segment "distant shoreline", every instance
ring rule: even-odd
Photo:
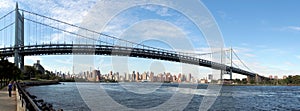
[[[284,85],[280,85],[266,84],[222,84],[225,86],[300,86],[300,84],[294,84]]]
[[[52,85],[61,84],[61,82],[79,82],[94,83],[117,83],[119,82],[104,81],[98,82],[100,81],[94,82],[96,81],[67,81],[51,80],[42,80],[40,81],[24,81],[20,82],[23,83],[26,87],[33,86],[48,85]],[[281,85],[265,84],[221,84],[224,86],[300,86],[300,84],[293,84]],[[187,84],[185,83],[174,83],[177,84]],[[193,83],[196,84],[202,84],[200,83]],[[150,83],[152,82],[148,82],[146,83]],[[211,84],[207,84],[205,85],[209,85]],[[130,83],[129,81],[128,83]],[[153,83],[155,83],[154,81]],[[171,82],[170,84],[172,84]]]

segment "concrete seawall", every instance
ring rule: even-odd
[[[46,85],[60,84],[59,81],[28,81],[20,83],[23,84],[26,86],[33,86]]]
[[[16,95],[17,107],[17,111],[26,111],[26,107],[25,109],[26,104],[23,102],[22,101],[21,97],[20,96],[18,88],[16,88]]]
[[[42,106],[44,107],[40,106],[45,101],[38,100],[37,101],[35,96],[28,93],[25,89],[27,87],[33,86],[46,85],[61,84],[57,81],[27,81],[25,82],[20,82],[16,84],[16,97],[17,107],[17,111],[40,111],[46,108],[46,109],[49,107]],[[39,106],[38,104],[39,103]]]

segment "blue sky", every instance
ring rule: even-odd
[[[299,30],[300,22],[299,23],[300,14],[296,12],[300,9],[297,5],[300,2],[296,0],[283,1],[285,0],[277,0],[273,1],[267,0],[251,0],[246,1],[232,0],[225,1],[207,0],[203,0],[204,4],[208,7],[216,19],[222,32],[225,41],[227,46],[232,46],[238,48],[244,48],[249,50],[245,53],[252,54],[243,58],[245,59],[249,58],[248,63],[255,62],[259,65],[270,69],[266,69],[271,74],[285,75],[292,74],[299,74],[299,49],[296,47],[299,47],[298,41],[300,40],[299,35],[300,34]]]
[[[202,0],[201,2],[205,5],[215,19],[222,33],[225,44],[228,48],[232,47],[238,54],[243,61],[254,71],[265,76],[274,75],[281,77],[284,75],[295,75],[300,73],[299,67],[300,55],[298,40],[300,40],[300,14],[298,5],[300,1],[294,0],[285,1],[283,0],[242,0]],[[103,32],[133,41],[137,42],[141,42],[148,45],[170,49],[173,48],[184,51],[189,51],[189,47],[194,48],[196,53],[204,53],[210,51],[201,31],[197,30],[194,24],[176,10],[160,6],[150,5],[145,6],[140,6],[129,9],[118,15],[113,19],[109,23]],[[39,13],[43,15],[51,17],[77,25],[81,25],[85,22],[90,11],[97,2],[94,0],[79,0],[61,1],[57,0],[49,1],[23,0],[17,0],[20,8]],[[128,58],[129,67],[128,71],[137,70],[141,72],[150,70],[160,61],[164,66],[166,71],[174,73],[185,72],[180,67],[195,67],[190,65],[161,61],[144,59]],[[49,70],[62,70],[65,72],[72,71],[72,56],[35,56],[26,58],[25,64],[31,65],[38,59],[42,60],[42,64]],[[113,69],[111,63],[113,58],[108,56],[97,56],[95,59],[95,64],[94,68],[99,68],[105,73]],[[11,0],[0,0],[0,16],[15,8],[15,1]],[[204,77],[211,71],[206,68],[199,68],[200,77]],[[182,41],[190,42],[186,46]],[[235,59],[235,64],[242,64]],[[161,28],[156,26],[161,24]],[[202,57],[208,59],[210,57]],[[151,24],[145,24],[151,22]]]

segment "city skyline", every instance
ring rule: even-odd
[[[277,75],[280,77],[286,75],[294,75],[300,73],[296,66],[300,54],[297,53],[297,49],[292,48],[291,46],[296,45],[297,38],[294,38],[299,34],[297,26],[298,24],[288,24],[291,23],[296,23],[286,21],[273,27],[269,24],[282,20],[279,18],[283,18],[283,20],[288,20],[284,16],[280,16],[276,19],[271,16],[264,16],[265,13],[272,12],[275,6],[281,6],[285,7],[282,12],[289,11],[293,8],[293,4],[280,5],[280,3],[276,3],[271,6],[265,5],[259,6],[254,10],[242,10],[254,15],[249,15],[237,10],[232,10],[235,8],[239,8],[242,6],[247,5],[247,3],[235,1],[229,1],[228,5],[224,5],[227,3],[222,3],[223,5],[217,5],[215,1],[210,1],[204,0],[203,2],[211,12],[222,31],[226,46],[231,46],[238,52],[249,67],[258,73],[266,77],[270,75]],[[89,10],[96,2],[94,1],[86,1],[68,2],[68,3],[57,1],[46,3],[35,1],[37,2],[30,2],[18,1],[22,8],[36,12],[46,7],[44,14],[50,16],[56,16],[64,21],[68,21],[74,24],[80,24]],[[148,14],[147,16],[141,19],[157,18],[162,19],[168,19],[172,17],[177,16],[178,12],[172,10],[164,7],[154,6],[150,5],[148,6],[142,6],[138,8],[120,15],[115,20],[114,19],[109,27],[105,32],[115,35],[120,35],[126,28],[128,24],[135,22],[139,20],[129,20],[123,15],[128,15],[132,16],[138,12],[144,12]],[[67,70],[64,72],[72,71],[72,56],[35,56],[33,57],[29,56],[25,58],[25,64],[29,65],[35,62],[37,59],[42,60],[45,67],[50,70]],[[180,68],[182,64],[163,61],[133,58],[129,58],[129,66],[134,69],[149,70],[153,61],[162,62],[165,70],[173,73],[182,72]],[[186,22],[183,25],[178,22],[174,24],[182,27],[185,33],[189,31],[188,36],[193,40],[197,41],[199,46],[195,46],[196,52],[209,52],[207,45],[203,37],[198,37],[201,33],[192,28],[186,28],[192,23]],[[112,70],[112,57],[102,56],[97,56],[95,60],[95,65],[94,69],[100,68],[106,71]],[[13,9],[16,1],[2,1],[0,6],[6,9],[1,14]],[[147,44],[169,49],[169,47],[157,42],[145,43]],[[199,70],[204,73],[210,73],[209,69],[201,67]],[[293,39],[282,40],[283,34],[293,37]],[[248,1],[248,4],[255,3],[268,3],[265,1]],[[74,7],[77,4],[82,4],[82,10]],[[171,20],[168,21],[172,22],[178,20],[181,16]],[[120,31],[112,32],[109,28],[117,29]],[[61,13],[67,13],[72,15],[60,16]],[[72,18],[69,16],[74,16],[75,13],[79,18]],[[287,46],[277,46],[277,44],[282,43]],[[120,23],[120,21],[130,21],[127,23]],[[52,8],[47,7],[46,5],[53,5]],[[284,15],[288,13],[277,13]],[[295,19],[298,15],[294,13]],[[275,39],[269,37],[275,37],[280,40]],[[265,8],[268,10],[259,11]],[[247,27],[242,27],[245,25],[250,25]],[[288,58],[282,58],[282,56],[286,56]],[[122,24],[117,26],[116,23]],[[230,5],[232,9],[228,9]],[[177,37],[173,35],[167,35],[170,36]],[[9,61],[13,61],[11,57]],[[144,68],[140,66],[144,64]],[[259,34],[254,33],[259,31]],[[148,17],[150,15],[155,17]],[[252,40],[253,38],[258,40]],[[190,65],[185,66],[189,67]]]

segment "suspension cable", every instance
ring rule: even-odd
[[[13,10],[8,13],[1,17],[0,16],[0,20],[1,20],[7,16],[15,11],[16,10]]]
[[[122,39],[121,39],[117,37],[102,33],[95,31],[85,28],[72,24],[58,20],[42,15],[32,12],[24,10],[25,9],[18,9],[21,10],[27,13],[42,17],[58,22],[64,24],[74,27],[85,30],[91,32],[98,34],[101,36],[109,37],[110,38],[116,40],[127,42],[133,44],[131,45],[135,44],[137,46],[142,46],[157,50],[163,51],[165,52],[180,53],[178,52],[172,51],[159,48],[149,46],[142,44],[137,43]],[[91,39],[89,40],[93,40],[97,41],[99,40]],[[86,37],[84,38],[88,38],[90,37]],[[182,53],[185,54],[187,53]],[[68,30],[67,32],[69,32]],[[111,44],[110,42],[109,44]]]
[[[234,54],[243,65],[243,66],[249,70],[249,71],[253,72],[249,67],[245,65],[245,64],[239,57],[235,52],[234,50],[232,51]]]

